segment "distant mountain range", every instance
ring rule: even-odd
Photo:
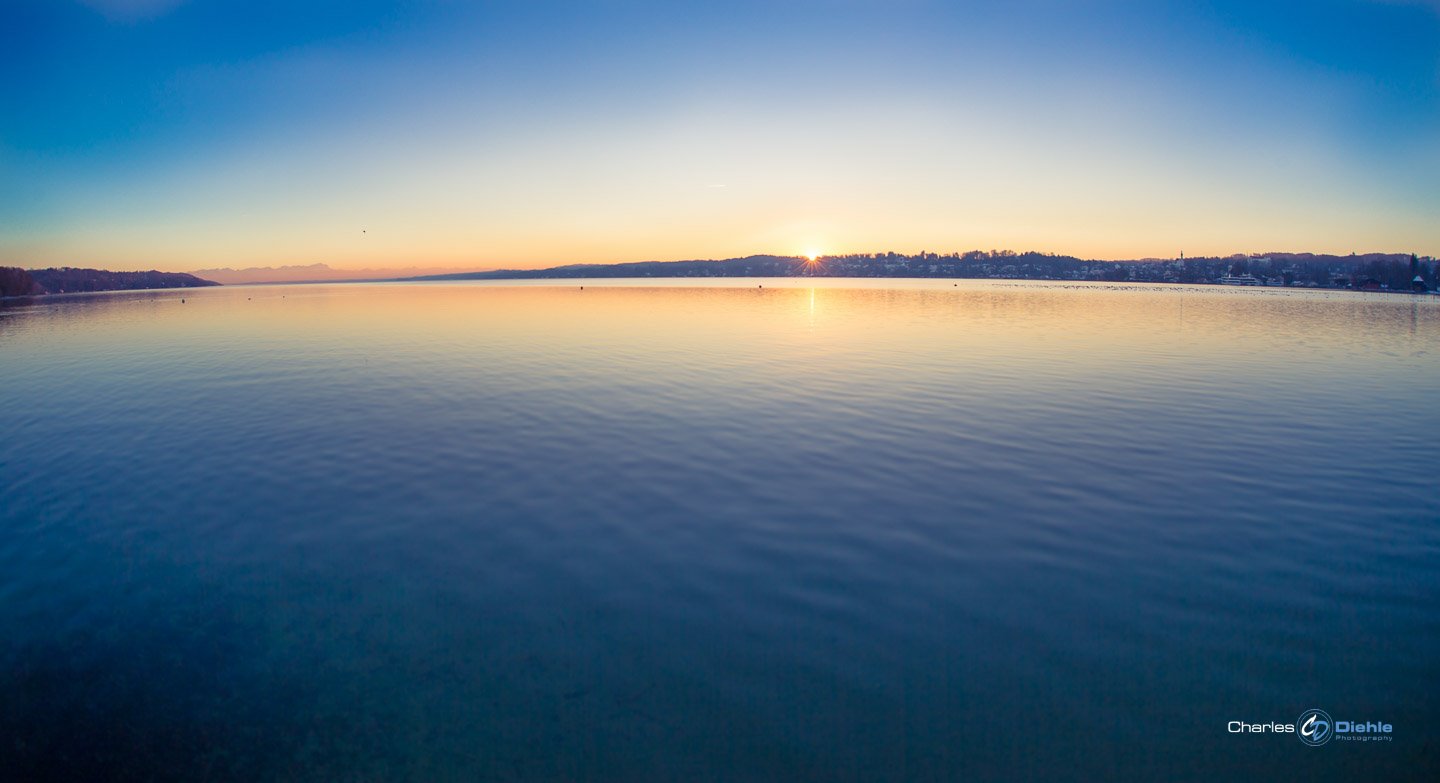
[[[307,265],[294,265],[275,267],[254,267],[242,269],[221,268],[196,270],[190,273],[198,277],[228,285],[280,283],[321,282],[367,280],[385,280],[451,272],[454,268],[432,267],[399,267],[356,269],[336,269],[322,263]]]
[[[719,260],[649,261],[612,264],[577,264],[538,269],[516,270],[505,269],[486,271],[417,276],[402,278],[408,280],[461,280],[506,279],[654,277],[724,276],[759,277],[790,276],[808,260],[801,257],[757,255],[748,257]]]

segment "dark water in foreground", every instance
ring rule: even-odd
[[[785,280],[764,287],[445,285],[295,286],[82,296],[0,306],[0,780],[1034,780],[1429,779],[1440,755],[1440,302],[1396,296],[1239,290],[948,282]],[[1228,721],[1292,723],[1310,707],[1344,720],[1392,723],[1392,740],[1304,746],[1291,734],[1229,734]]]

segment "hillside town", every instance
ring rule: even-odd
[[[1378,253],[1344,256],[1291,253],[1118,261],[1086,260],[1071,256],[1004,250],[976,251],[961,253],[885,253],[826,255],[817,257],[760,255],[720,260],[660,261],[600,265],[580,264],[541,269],[490,271],[422,277],[428,280],[675,277],[876,277],[1013,279],[1239,285],[1417,292],[1435,291],[1440,265],[1433,256]]]
[[[800,274],[835,276],[889,276],[1154,282],[1158,283],[1215,284],[1406,291],[1435,289],[1437,269],[1436,258],[1413,255],[1379,254],[1343,256],[1279,253],[1256,256],[1244,255],[1123,261],[1083,260],[1075,257],[999,250],[946,254],[924,253],[905,255],[891,253],[821,257],[800,266]]]

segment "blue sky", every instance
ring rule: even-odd
[[[342,267],[421,265],[466,268],[783,253],[1007,247],[1110,257],[1290,250],[1440,252],[1440,4],[1432,2],[1188,3],[1030,2],[503,3],[174,0],[0,0],[0,250],[0,263],[177,269],[323,262]]]

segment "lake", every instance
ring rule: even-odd
[[[53,297],[0,303],[0,778],[17,780],[777,781],[1427,779],[1440,757],[1440,297],[1269,289],[988,281],[787,279],[257,286]],[[1391,723],[1387,737],[1306,747],[1293,733],[1230,732],[1230,722],[1290,724],[1315,707],[1342,721]]]

